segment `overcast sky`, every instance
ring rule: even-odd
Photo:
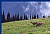
[[[35,10],[36,10],[37,14],[39,14],[41,12],[42,14],[47,16],[50,15],[50,2],[41,2],[42,3],[40,7],[40,12],[38,12],[39,5],[37,4],[38,2],[2,2],[2,13],[4,11],[5,14],[5,17],[9,11],[10,12],[11,17],[13,14],[17,14],[18,12],[20,12],[20,14],[22,14],[23,15],[23,13],[26,13],[28,16],[29,14],[34,12],[35,13]],[[44,6],[44,5],[46,5]],[[45,7],[45,6],[47,6]],[[34,10],[34,9],[36,9]],[[35,4],[36,4],[36,5]],[[28,17],[29,17],[29,16]]]

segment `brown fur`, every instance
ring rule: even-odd
[[[44,24],[41,22],[29,22],[32,23],[34,25],[36,25],[36,27]]]

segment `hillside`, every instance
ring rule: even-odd
[[[47,34],[45,33],[50,31],[50,18],[41,18],[43,19],[38,19],[26,20],[18,21],[14,21],[10,22],[2,23],[2,34],[29,34],[27,33],[32,32],[34,34]],[[38,21],[45,23],[45,25],[38,27],[34,27],[34,25],[30,23],[31,21],[34,22],[40,22]]]

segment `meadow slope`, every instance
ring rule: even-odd
[[[34,34],[46,34],[47,31],[50,31],[50,18],[41,18],[43,19],[38,19],[26,20],[18,21],[14,21],[10,22],[2,23],[2,34],[29,34],[27,33],[32,32]],[[29,22],[33,21],[31,22],[37,22],[41,21],[41,22],[45,23],[45,25],[38,27],[34,27],[34,25]]]

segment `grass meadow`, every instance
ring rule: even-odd
[[[10,22],[2,23],[2,34],[28,34],[30,32],[34,34],[44,34],[48,33],[49,34],[50,32],[50,18],[38,18],[40,19],[35,19],[27,20],[15,21]],[[34,27],[36,26],[30,23],[31,21],[34,22],[39,22],[40,21],[44,23],[44,25],[39,27]]]

